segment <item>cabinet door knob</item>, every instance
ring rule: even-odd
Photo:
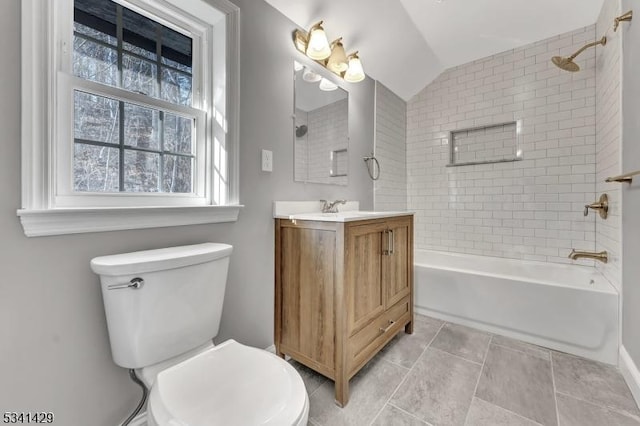
[[[382,334],[386,333],[388,331],[392,328],[395,323],[395,321],[391,320],[389,320],[389,324],[386,328],[380,327],[379,330]]]

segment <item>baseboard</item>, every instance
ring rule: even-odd
[[[638,406],[640,406],[640,371],[632,359],[624,346],[622,345],[619,352],[619,368]]]

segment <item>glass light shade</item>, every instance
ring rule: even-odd
[[[364,80],[365,75],[361,61],[357,55],[350,55],[349,61],[348,68],[345,73],[344,78],[347,82],[355,83]]]
[[[297,72],[303,69],[304,68],[302,64],[297,61],[294,61],[294,71]]]
[[[322,77],[318,74],[314,72],[309,69],[305,69],[303,73],[303,80],[307,82],[314,83],[320,81]]]
[[[324,78],[322,78],[319,85],[319,89],[323,91],[333,91],[339,88],[338,87],[338,86],[330,81]]]
[[[329,57],[331,53],[331,49],[326,35],[321,25],[318,25],[311,29],[308,43],[306,51],[306,55],[312,59],[317,60],[323,60]]]
[[[337,74],[344,72],[348,69],[348,63],[346,55],[343,44],[339,41],[335,43],[327,63],[327,68],[331,71]]]

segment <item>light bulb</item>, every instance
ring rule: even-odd
[[[340,74],[348,69],[348,64],[346,55],[343,44],[339,38],[334,44],[332,51],[327,63],[327,68],[331,71],[337,74]]]
[[[320,22],[310,29],[309,39],[306,51],[307,56],[315,60],[323,60],[329,57],[331,53],[331,49],[325,32]]]
[[[344,78],[347,81],[353,83],[362,81],[365,77],[365,75],[362,64],[356,52],[355,54],[350,55],[349,58],[348,68],[345,73]]]

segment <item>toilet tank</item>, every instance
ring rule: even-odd
[[[100,278],[113,359],[116,364],[126,368],[142,368],[170,359],[211,341],[218,333],[224,297],[229,262],[232,246],[224,244],[205,243],[200,244],[121,254],[94,258],[91,262],[91,268]],[[141,280],[142,284],[137,289],[129,284]]]

